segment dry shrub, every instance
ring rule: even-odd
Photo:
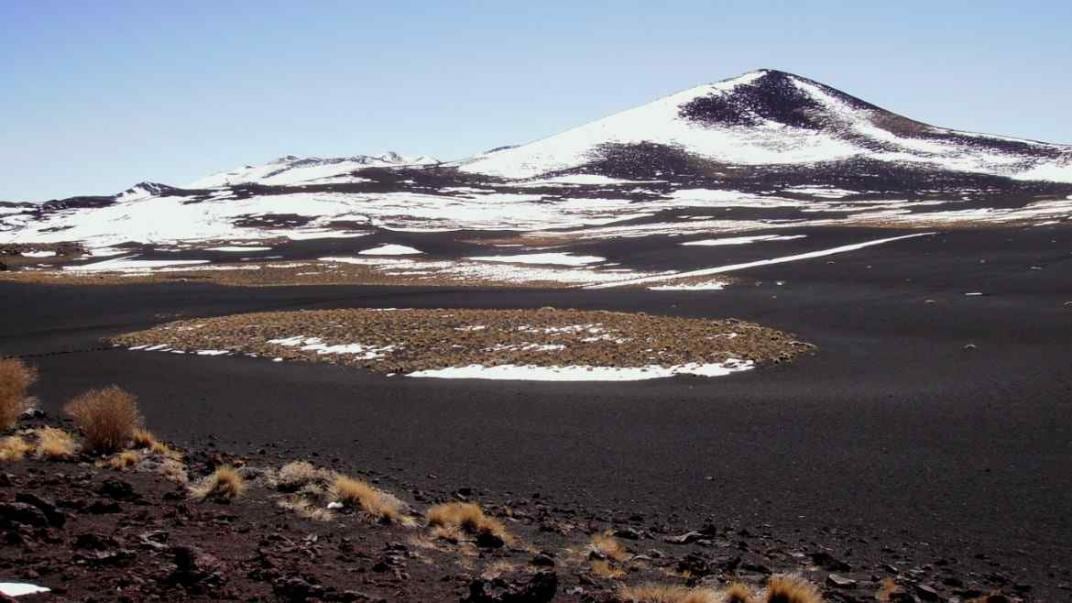
[[[17,359],[0,359],[0,429],[5,430],[14,427],[20,414],[27,409],[27,391],[30,385],[36,381],[37,375],[36,370]]]
[[[508,543],[514,539],[507,531],[504,525],[496,519],[487,516],[477,503],[452,502],[436,505],[428,509],[426,513],[428,525],[434,528],[444,528],[448,531],[452,528],[459,529],[466,533],[476,535],[485,534],[495,536]]]
[[[150,446],[149,451],[153,454],[159,455],[175,461],[181,461],[183,457],[182,453],[173,449],[163,442],[157,441]]]
[[[822,603],[823,599],[817,588],[810,582],[801,577],[788,575],[778,575],[770,578],[766,591],[765,603]]]
[[[403,503],[392,495],[377,489],[362,480],[345,476],[337,476],[332,487],[332,492],[337,501],[349,506],[361,509],[371,515],[384,521],[395,522],[401,520]]]
[[[595,576],[604,579],[618,579],[625,576],[626,572],[620,568],[613,565],[609,562],[605,560],[596,560],[591,562],[591,566],[590,573]]]
[[[72,436],[64,430],[52,427],[47,427],[36,430],[37,440],[36,455],[40,458],[52,460],[60,460],[73,458],[77,450],[77,444]]]
[[[274,484],[277,489],[286,492],[296,492],[311,485],[322,486],[330,482],[335,475],[330,471],[321,469],[306,461],[293,461],[281,467],[275,474]]]
[[[112,469],[120,471],[124,471],[137,465],[142,459],[141,455],[136,451],[126,450],[112,456],[103,462],[103,465]]]
[[[590,542],[590,548],[604,557],[615,561],[622,562],[629,558],[630,555],[620,541],[614,537],[610,531],[593,535]]]
[[[31,449],[31,446],[19,436],[11,436],[0,439],[0,462],[10,462],[22,460]]]
[[[66,405],[65,409],[85,436],[85,447],[92,452],[111,452],[123,448],[132,438],[141,421],[134,396],[115,386],[102,389],[88,391],[78,396]]]
[[[246,488],[245,480],[234,467],[224,465],[217,468],[214,472],[190,489],[191,496],[198,500],[214,500],[218,502],[227,502],[240,496]]]
[[[630,603],[723,603],[722,599],[716,591],[708,588],[692,588],[684,586],[671,585],[647,584],[638,586],[626,586],[619,589],[618,596],[621,600]]]

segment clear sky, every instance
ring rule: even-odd
[[[497,146],[534,140],[684,88],[764,67],[781,69],[816,79],[891,110],[937,125],[1072,144],[1072,1],[1024,1],[694,1],[392,1],[0,0],[0,200],[41,200],[78,194],[113,194],[143,179],[181,185],[206,174],[285,155],[334,156],[389,151],[455,159]]]

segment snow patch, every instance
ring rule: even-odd
[[[695,363],[666,367],[656,365],[639,367],[610,367],[575,365],[553,366],[517,365],[504,365],[486,366],[478,364],[473,365],[416,371],[407,375],[411,377],[455,379],[519,380],[532,381],[635,381],[670,377],[678,375],[690,375],[710,377],[723,376],[753,368],[754,364],[750,361],[727,360],[723,363]]]

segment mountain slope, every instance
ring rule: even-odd
[[[242,184],[257,184],[282,186],[304,184],[336,184],[356,181],[351,172],[372,167],[398,167],[424,165],[438,163],[435,159],[423,156],[413,157],[406,157],[393,152],[389,152],[381,155],[359,155],[351,157],[333,158],[301,158],[289,155],[265,164],[253,166],[248,165],[231,171],[214,174],[189,184],[187,188],[194,189],[212,188]]]
[[[526,178],[563,171],[603,172],[606,160],[624,150],[653,156],[673,152],[722,166],[750,166],[867,160],[928,170],[977,173],[1017,178],[1072,182],[1072,147],[938,128],[900,116],[812,80],[776,70],[759,70],[725,81],[693,88],[533,143],[490,152],[462,164],[463,171],[508,178]]]

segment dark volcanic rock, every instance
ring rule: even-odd
[[[468,598],[463,600],[468,603],[543,603],[553,601],[559,584],[556,572],[550,571],[540,571],[532,574],[514,574],[487,580],[480,578],[474,579],[470,584]]]
[[[45,513],[34,505],[21,502],[13,503],[0,503],[0,525],[9,526],[21,525],[33,527],[48,527],[49,521]]]

